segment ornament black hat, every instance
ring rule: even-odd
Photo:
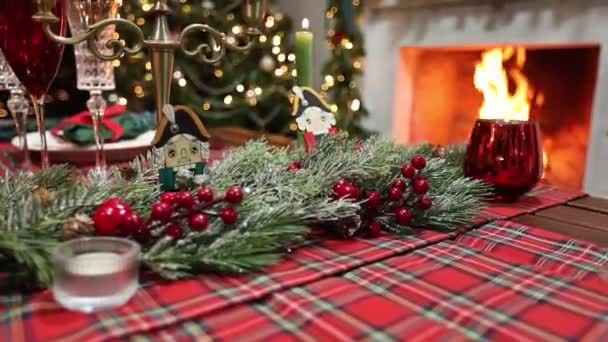
[[[309,87],[294,87],[293,90],[296,95],[293,103],[293,107],[292,116],[299,116],[309,107],[318,107],[324,111],[328,112],[332,112],[331,107],[323,98],[320,94],[319,94],[313,89]]]
[[[158,125],[155,137],[152,144],[158,148],[163,146],[173,137],[179,134],[189,134],[204,142],[209,140],[210,136],[198,115],[190,108],[185,106],[176,106],[173,108],[175,123],[170,122],[167,116],[163,115]]]

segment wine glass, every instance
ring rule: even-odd
[[[98,59],[88,48],[85,41],[74,46],[77,71],[77,89],[89,91],[90,97],[87,103],[87,107],[92,116],[96,149],[96,168],[101,170],[106,168],[104,148],[104,139],[102,133],[104,112],[106,107],[106,102],[102,95],[102,91],[115,90],[114,74],[112,62]],[[68,20],[72,36],[78,36],[86,32],[87,27],[101,20],[116,17],[120,4],[120,0],[65,0],[68,16]],[[114,37],[115,31],[114,24],[106,27],[97,34],[96,46],[99,51],[105,54],[111,54],[112,50],[106,46],[106,42]]]
[[[12,115],[14,120],[20,148],[22,153],[21,169],[27,171],[31,170],[31,160],[26,137],[27,131],[27,116],[29,112],[29,103],[24,95],[24,91],[21,84],[7,62],[1,49],[0,51],[0,91],[10,91],[10,97],[7,103],[8,108]]]
[[[39,4],[42,9],[51,11],[58,16],[59,21],[55,26],[54,31],[64,36],[66,28],[64,5],[63,0],[0,0],[0,47],[3,51],[7,60],[13,71],[29,93],[32,101],[41,142],[41,166],[43,170],[48,169],[49,164],[44,107],[44,99],[47,92],[58,71],[64,48],[61,44],[52,41],[46,37],[42,25],[32,21],[32,17],[38,10]]]

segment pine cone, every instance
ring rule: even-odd
[[[53,194],[47,189],[43,187],[37,186],[32,192],[34,199],[38,201],[43,207],[49,206],[52,202],[53,198]]]
[[[62,230],[62,239],[65,241],[70,240],[81,237],[88,236],[92,235],[94,231],[94,225],[93,220],[89,217],[85,215],[81,214],[77,214],[76,216],[67,220],[64,224]]]

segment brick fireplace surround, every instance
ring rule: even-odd
[[[591,121],[583,190],[597,196],[608,197],[608,5],[608,0],[550,0],[504,1],[500,9],[492,6],[497,1],[481,0],[425,0],[422,6],[411,7],[418,1],[406,0],[379,0],[369,2],[364,24],[367,54],[365,77],[363,81],[363,94],[365,102],[372,115],[366,126],[386,135],[391,135],[404,144],[410,142],[411,122],[407,108],[413,101],[414,92],[407,77],[407,60],[404,64],[401,52],[403,48],[430,47],[489,46],[517,44],[534,45],[600,45],[597,80],[591,114]]]

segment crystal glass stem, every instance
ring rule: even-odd
[[[92,116],[96,151],[96,169],[106,169],[106,161],[104,147],[104,138],[102,133],[103,125],[103,119],[106,106],[106,102],[100,90],[91,90],[89,99],[87,102],[87,107]]]
[[[50,164],[49,161],[48,148],[46,136],[46,127],[44,106],[45,106],[44,100],[44,96],[38,99],[34,96],[31,96],[32,101],[38,129],[41,141],[41,169],[44,171],[48,169]]]
[[[27,132],[27,116],[29,112],[29,103],[24,94],[23,90],[16,88],[11,90],[11,95],[7,103],[8,108],[12,114],[14,120],[22,156],[21,167],[22,170],[30,171],[32,164],[26,136]]]

